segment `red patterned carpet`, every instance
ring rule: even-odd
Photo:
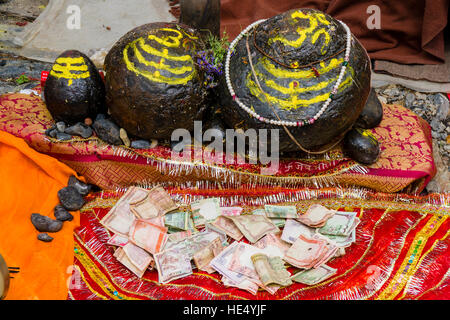
[[[273,296],[264,291],[259,291],[257,296],[235,288],[227,288],[222,284],[218,275],[196,272],[190,276],[164,285],[158,284],[157,271],[147,271],[142,280],[136,277],[114,258],[112,248],[106,243],[111,235],[99,222],[121,195],[120,193],[103,193],[90,196],[90,201],[82,210],[80,227],[75,231],[75,263],[68,299],[170,299],[278,299],[282,300],[317,299],[450,299],[450,242],[449,233],[450,196],[436,195],[425,197],[416,197],[404,194],[390,194],[374,193],[353,189],[328,189],[316,190],[277,188],[257,190],[250,188],[206,190],[173,189],[169,192],[177,199],[186,204],[195,199],[203,197],[220,197],[223,205],[242,205],[245,212],[268,203],[291,202],[302,212],[313,203],[319,203],[331,208],[348,211],[357,211],[361,222],[357,229],[356,243],[346,249],[346,254],[331,261],[328,265],[339,270],[332,278],[313,286],[308,286],[298,283],[280,290]]]

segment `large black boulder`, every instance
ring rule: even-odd
[[[205,99],[207,95],[204,73],[200,71],[196,56],[199,51],[204,50],[204,45],[197,31],[183,24],[171,23],[151,23],[136,28],[124,35],[111,49],[105,59],[106,83],[106,101],[113,120],[131,136],[137,137],[148,140],[153,138],[170,140],[172,133],[175,129],[182,128],[193,131],[194,120],[201,119],[202,113],[206,108]]]

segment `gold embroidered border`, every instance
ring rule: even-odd
[[[416,235],[401,266],[399,268],[396,274],[385,290],[383,290],[377,298],[377,300],[387,300],[392,299],[400,293],[408,280],[414,268],[429,237],[435,233],[447,217],[443,216],[433,216],[422,229]],[[405,269],[408,264],[409,268]]]

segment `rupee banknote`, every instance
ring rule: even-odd
[[[218,218],[209,224],[213,229],[214,230],[216,229],[221,232],[224,233],[229,236],[233,239],[237,241],[240,241],[244,236],[240,230],[235,224],[233,221],[228,218],[224,216],[219,216]]]
[[[127,191],[117,202],[111,209],[100,221],[101,224],[111,231],[127,237],[131,226],[136,219],[135,215],[131,212],[130,207],[130,203],[136,201],[141,200],[147,196],[148,191],[144,189],[136,187],[130,187]]]
[[[215,220],[219,216],[221,215],[221,211],[220,206],[219,199],[215,198],[209,198],[196,201],[191,203],[191,208],[193,220],[196,227],[203,226],[206,222]]]
[[[110,245],[122,247],[126,245],[129,241],[128,237],[123,236],[119,234],[115,234],[108,240],[107,244],[111,244]]]
[[[284,287],[292,284],[291,275],[287,270],[285,265],[283,261],[280,257],[270,257],[265,254],[256,254],[251,256],[252,261],[255,269],[262,283],[266,286],[273,284],[276,284]]]
[[[307,210],[304,214],[298,216],[297,220],[311,227],[317,228],[321,227],[325,224],[327,220],[333,216],[336,211],[334,210],[330,210],[323,206],[318,204],[312,204]]]
[[[331,218],[326,221],[325,225],[318,230],[320,234],[327,234],[339,236],[348,236],[356,227],[359,220],[356,216],[358,214],[355,212],[343,212],[337,211]]]
[[[191,264],[190,259],[187,255],[180,251],[174,248],[157,253],[154,255],[155,265],[158,271],[159,282],[163,284],[191,275],[193,271]]]
[[[282,218],[284,219],[291,218],[293,219],[298,218],[297,210],[295,206],[289,206],[269,205],[265,205],[264,209],[265,209],[266,216],[269,218]]]
[[[233,221],[236,226],[246,238],[249,242],[254,243],[260,239],[264,236],[269,233],[277,233],[281,230],[271,222],[268,218],[264,216],[252,215],[240,215],[242,216],[226,217]]]
[[[265,254],[271,257],[277,256],[282,258],[290,247],[290,244],[285,242],[280,238],[279,234],[269,233],[252,245],[258,248],[263,250]]]
[[[286,219],[286,223],[282,233],[281,238],[284,241],[290,243],[294,243],[296,240],[301,234],[309,238],[310,238],[316,233],[316,229],[310,227],[296,220],[292,219]]]
[[[161,187],[156,187],[148,191],[147,196],[143,199],[130,203],[130,208],[133,213],[139,218],[144,219],[148,219],[153,218],[164,215],[166,213],[177,209],[178,207],[167,192]]]
[[[152,256],[146,251],[130,242],[128,242],[123,248],[123,250],[133,265],[135,265],[138,270],[144,271],[149,268],[152,269],[154,265],[154,260]]]
[[[124,248],[119,247],[115,250],[114,255],[114,257],[124,266],[133,273],[140,278],[142,278],[146,270],[142,270],[137,268],[130,260],[123,249]]]
[[[293,281],[301,283],[308,285],[314,285],[326,280],[335,274],[336,274],[337,270],[326,265],[321,265],[320,267],[307,270],[301,271],[293,275],[291,278]]]
[[[216,271],[209,265],[211,260],[221,252],[224,248],[220,237],[218,237],[210,243],[204,248],[196,252],[193,257],[194,262],[196,266],[199,270],[204,271],[209,273],[213,273]]]
[[[164,218],[165,226],[181,230],[188,230],[188,222],[190,214],[189,212],[181,211],[175,211],[177,212],[172,212],[165,214]]]
[[[137,219],[133,224],[130,229],[129,237],[130,241],[152,254],[156,254],[163,248],[168,239],[167,228],[152,224],[144,220]]]
[[[284,227],[286,220],[287,219],[281,218],[276,218],[268,217],[272,223],[278,227]],[[254,209],[251,214],[256,215],[266,216],[266,211],[263,209]]]
[[[326,242],[320,239],[308,238],[302,235],[300,235],[285,254],[284,260],[295,267],[300,268],[308,269],[312,267],[325,249]]]
[[[221,212],[221,215],[228,216],[234,216],[241,215],[243,208],[241,207],[222,207],[220,208]]]

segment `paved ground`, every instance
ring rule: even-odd
[[[438,169],[437,176],[427,189],[434,192],[450,192],[450,124],[449,101],[443,94],[426,94],[410,90],[397,85],[391,85],[384,88],[377,89],[380,99],[388,103],[400,103],[409,108],[429,122],[432,128],[433,142],[435,149],[435,159]],[[51,64],[26,59],[0,50],[0,94],[7,92],[14,92],[33,87],[40,82],[40,71],[51,69]],[[4,3],[0,0],[0,24],[14,25],[22,29],[26,24],[31,22],[40,14],[47,4],[49,0],[8,0]],[[29,82],[19,84],[19,77],[24,74],[28,77]]]

